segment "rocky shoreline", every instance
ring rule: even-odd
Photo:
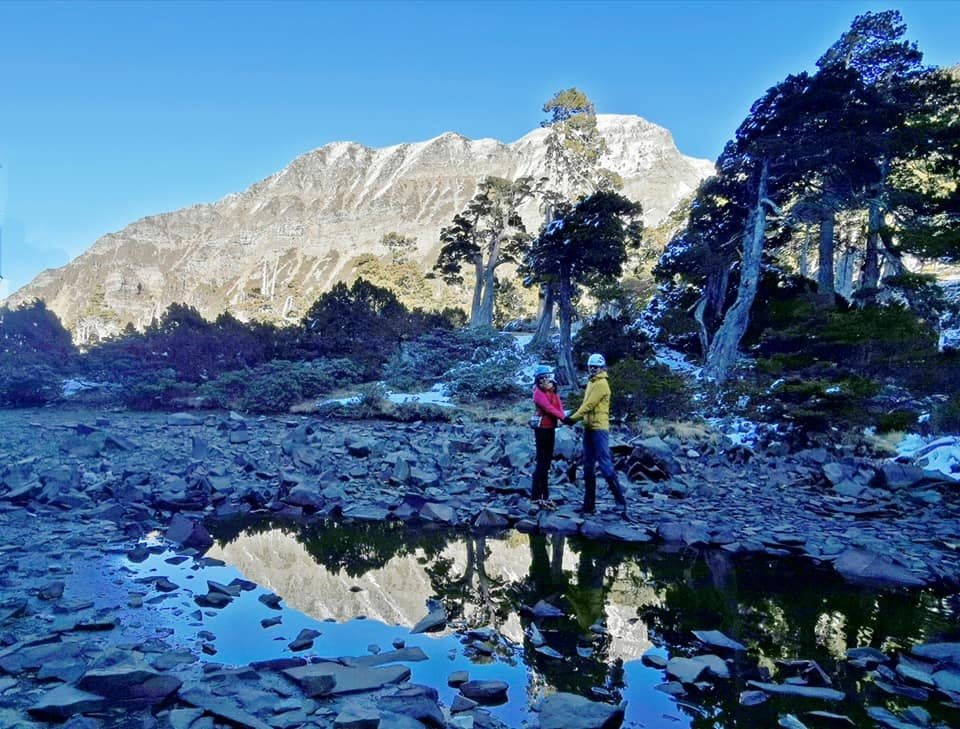
[[[575,431],[561,429],[550,492],[557,509],[535,509],[528,499],[532,440],[528,429],[514,424],[393,424],[326,420],[315,416],[245,417],[230,413],[129,413],[47,409],[0,412],[0,570],[0,726],[33,728],[55,720],[70,728],[152,726],[200,729],[217,726],[496,726],[498,722],[481,708],[498,686],[466,686],[459,707],[439,707],[434,689],[407,683],[403,664],[419,657],[401,644],[391,651],[328,662],[286,658],[240,668],[223,666],[163,640],[169,633],[149,607],[168,584],[131,584],[122,562],[144,558],[144,536],[161,533],[188,558],[199,558],[212,542],[204,525],[267,514],[274,520],[387,520],[485,530],[513,528],[628,542],[664,542],[741,554],[798,556],[831,566],[848,580],[886,587],[955,590],[960,583],[960,504],[953,484],[908,465],[870,460],[840,448],[787,453],[775,446],[756,453],[699,426],[678,434],[621,436],[614,448],[619,468],[629,476],[630,521],[624,522],[601,486],[598,513],[585,519],[577,511],[582,487],[567,477],[577,446]],[[540,726],[568,726],[571,713],[585,716],[583,726],[602,726],[618,708],[556,693],[540,706]],[[199,608],[217,610],[248,585],[211,585]]]

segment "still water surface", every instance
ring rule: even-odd
[[[164,604],[182,638],[205,641],[216,653],[208,659],[234,665],[295,654],[287,647],[303,627],[321,631],[312,648],[294,655],[336,657],[391,650],[395,641],[422,648],[430,660],[409,664],[413,682],[435,687],[448,707],[456,694],[446,681],[453,671],[466,670],[472,679],[498,679],[509,683],[508,702],[488,709],[511,727],[534,723],[536,703],[547,693],[559,690],[627,704],[624,727],[776,727],[779,715],[821,710],[847,715],[860,727],[874,726],[863,710],[868,703],[897,710],[911,702],[892,700],[842,661],[848,647],[871,645],[889,654],[921,642],[960,639],[957,598],[925,592],[883,592],[847,585],[830,571],[787,560],[734,561],[722,551],[674,551],[519,532],[482,536],[418,530],[390,523],[320,524],[297,531],[268,524],[220,532],[218,544],[206,555],[227,564],[199,569],[191,562],[172,564],[161,554],[133,567],[139,576],[165,575],[185,589]],[[753,708],[739,705],[739,693],[765,669],[781,681],[776,660],[815,659],[849,699],[838,704],[778,697]],[[666,658],[714,652],[732,660],[733,679],[713,681],[677,700],[663,691],[665,673],[640,661],[647,651]],[[227,583],[238,576],[258,584],[224,609],[199,611],[187,593],[205,594],[208,580]],[[410,635],[409,629],[427,613],[427,599],[441,600],[449,613],[448,629],[438,633]],[[719,630],[749,647],[736,656],[698,646],[692,630]],[[960,726],[960,715],[933,702],[927,708],[948,725]],[[560,617],[534,619],[531,608],[542,602],[560,609]],[[256,598],[270,591],[284,598],[283,610],[272,610]],[[260,621],[280,615],[280,624],[262,628]]]

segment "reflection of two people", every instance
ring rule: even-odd
[[[528,587],[532,593],[532,605],[541,599],[558,607],[566,607],[576,623],[575,627],[565,620],[557,620],[541,631],[548,645],[563,655],[563,660],[545,658],[541,660],[535,652],[533,657],[549,682],[558,689],[584,693],[609,682],[608,669],[619,672],[617,668],[608,666],[606,656],[611,637],[604,632],[596,632],[591,628],[604,627],[606,599],[614,580],[615,571],[611,569],[620,559],[608,545],[595,542],[584,542],[580,550],[575,582],[563,571],[564,537],[555,537],[549,550],[546,535],[530,534],[529,538],[531,558]]]

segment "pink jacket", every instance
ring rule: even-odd
[[[533,400],[536,410],[536,414],[541,417],[539,428],[556,428],[558,420],[562,420],[565,416],[565,414],[561,400],[556,391],[545,391],[534,385],[533,392]]]

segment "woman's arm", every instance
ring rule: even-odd
[[[556,418],[561,419],[566,416],[561,407],[558,409],[556,405],[552,402],[545,392],[538,388],[534,391],[534,402],[542,411]]]

